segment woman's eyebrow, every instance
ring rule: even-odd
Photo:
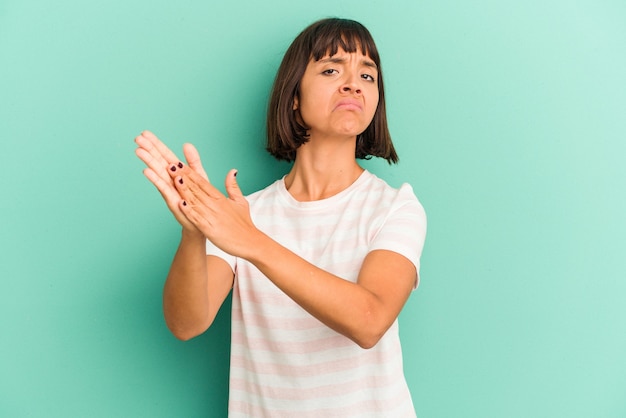
[[[334,57],[330,57],[324,58],[319,60],[318,63],[322,64],[331,63],[343,64],[348,61],[347,60],[346,58],[333,56]],[[365,66],[370,67],[377,70],[377,66],[372,60],[366,59],[365,58],[361,60],[361,65]]]
[[[361,64],[365,66],[370,67],[377,70],[378,69],[376,64],[372,61],[367,59],[363,59],[361,62]]]
[[[318,60],[318,63],[322,64],[331,63],[337,63],[342,64],[346,62],[347,60],[344,58],[334,56],[332,57],[325,58]]]

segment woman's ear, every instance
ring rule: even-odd
[[[293,100],[293,105],[292,110],[298,110],[299,105],[299,101],[297,96],[295,96]]]

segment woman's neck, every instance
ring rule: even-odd
[[[356,181],[364,170],[356,163],[355,152],[356,139],[349,141],[333,142],[309,141],[298,148],[295,162],[291,170],[285,177],[285,185],[290,194],[298,201],[313,201],[328,198],[344,190]]]

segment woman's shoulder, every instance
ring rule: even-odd
[[[364,172],[366,179],[363,185],[365,190],[369,193],[379,194],[382,199],[389,201],[389,200],[396,201],[406,201],[419,202],[419,201],[412,187],[409,183],[404,182],[397,188],[390,185],[384,180],[378,177],[374,174],[368,171]]]
[[[391,217],[410,218],[416,222],[421,224],[426,222],[426,213],[424,208],[415,193],[412,187],[409,183],[403,183],[397,188],[391,186],[384,180],[370,173],[371,177],[367,182],[367,196],[366,200],[369,204],[370,210],[386,219]]]

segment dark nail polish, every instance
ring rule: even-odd
[[[187,206],[187,202],[185,201],[183,201],[182,204],[183,206]]]
[[[178,162],[178,168],[182,169],[183,167],[183,163],[182,162]]]
[[[176,171],[176,166],[174,165],[173,164],[170,168],[171,171],[174,172]]]
[[[182,185],[183,184],[183,180],[181,177],[178,181],[180,185],[181,184]]]

